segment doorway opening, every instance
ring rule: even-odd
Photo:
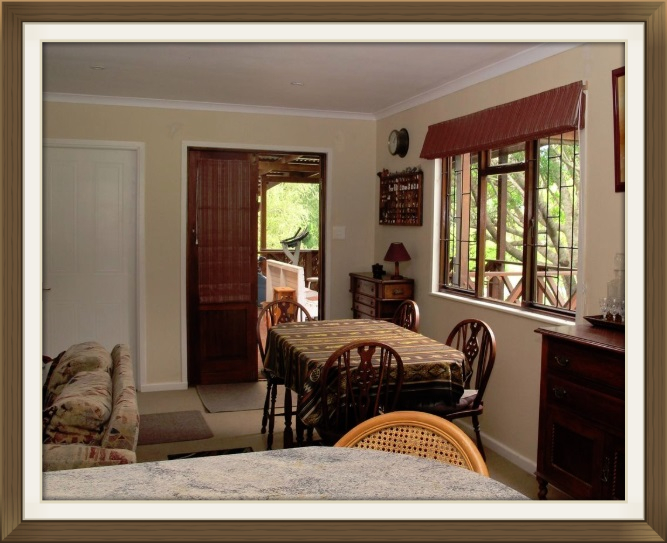
[[[252,321],[256,323],[257,314],[263,303],[274,298],[273,288],[266,289],[266,262],[277,261],[298,268],[304,283],[302,290],[317,301],[311,317],[323,319],[324,299],[324,282],[323,235],[324,227],[326,154],[313,153],[188,148],[188,188],[187,315],[187,373],[190,384],[207,384],[252,381],[263,377],[258,359],[254,326],[234,326],[234,340],[220,330],[219,324],[233,322],[218,316],[208,333],[205,326],[213,315],[235,312],[233,320],[250,323],[250,307],[254,307]],[[244,171],[244,179],[240,182],[230,171]],[[248,212],[244,212],[232,202],[243,202]],[[205,374],[197,369],[206,366],[212,369]],[[221,293],[220,300],[214,299],[215,292]],[[236,216],[234,223],[228,220],[229,215]],[[204,277],[203,270],[215,270]],[[209,234],[205,242],[202,237],[204,232]],[[201,298],[202,291],[208,295],[205,300]],[[198,349],[196,345],[206,345],[206,349]],[[210,259],[217,254],[225,257]]]
[[[258,254],[262,272],[266,276],[266,267],[265,260],[275,260],[303,268],[304,286],[318,294],[325,292],[321,287],[322,263],[322,236],[324,221],[324,169],[325,155],[317,154],[275,153],[258,154],[259,168],[258,193],[259,208],[258,219]],[[273,300],[272,291],[258,294],[259,302]],[[321,303],[317,303],[317,314],[310,315],[317,319],[321,311]]]
[[[325,189],[324,178],[326,155],[317,153],[298,153],[267,152],[258,154],[259,168],[258,191],[259,212],[258,218],[258,313],[263,302],[274,300],[273,287],[279,286],[270,281],[267,291],[267,261],[273,260],[300,267],[303,271],[302,275],[305,289],[300,292],[308,299],[297,299],[307,308],[313,318],[322,318],[324,285],[323,270],[322,235],[324,231]],[[262,379],[262,361],[258,354],[259,375]]]

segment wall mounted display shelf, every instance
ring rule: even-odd
[[[383,225],[422,226],[422,216],[423,200],[422,196],[423,176],[421,169],[416,168],[408,168],[404,171],[391,173],[386,170],[377,173],[380,179],[379,224]]]

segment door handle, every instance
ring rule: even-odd
[[[50,291],[51,289],[52,288],[43,287],[43,291]]]

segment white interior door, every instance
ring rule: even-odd
[[[128,343],[135,361],[137,352],[136,281],[136,230],[137,156],[134,150],[44,146],[43,204],[43,353],[54,356],[75,343],[95,340],[110,350],[118,343]]]

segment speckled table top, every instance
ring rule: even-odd
[[[197,458],[150,462],[127,465],[49,472],[43,473],[43,500],[49,500],[519,500],[528,498],[501,483],[465,469],[451,466],[437,461],[398,454],[360,449],[312,446],[299,448]]]

